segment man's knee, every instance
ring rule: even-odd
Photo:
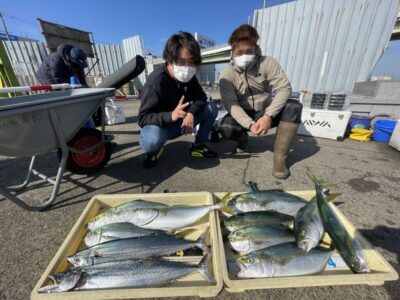
[[[213,119],[217,119],[216,118],[218,114],[218,108],[214,101],[208,101],[207,104],[207,108],[209,112],[211,118],[212,117]]]
[[[281,120],[283,121],[297,123],[301,123],[301,118],[303,106],[299,101],[291,99],[289,99],[286,103],[283,112]]]
[[[238,140],[246,131],[246,129],[241,126],[232,116],[228,114],[221,121],[219,125],[218,130],[225,139],[234,140]]]
[[[164,129],[158,126],[154,125],[147,125],[142,128],[142,129],[140,133],[140,145],[144,152],[148,153],[158,151],[161,146],[165,143],[166,139],[164,131]]]

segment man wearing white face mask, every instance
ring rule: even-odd
[[[271,57],[261,55],[261,51],[257,44],[258,34],[255,28],[246,24],[238,27],[232,34],[229,40],[232,50],[232,62],[222,73],[219,81],[221,98],[229,113],[221,120],[219,130],[224,138],[238,141],[237,151],[242,152],[247,150],[248,140],[248,132],[258,136],[265,135],[270,128],[277,127],[274,145],[273,176],[283,180],[291,175],[285,163],[287,157],[301,121],[302,106],[298,101],[289,99],[291,92],[291,84],[277,61]],[[271,99],[274,92],[276,97]]]
[[[163,52],[163,57],[166,63],[163,67],[152,72],[146,82],[139,111],[139,125],[142,129],[140,135],[140,145],[146,154],[143,166],[150,169],[156,165],[163,151],[163,146],[167,140],[174,139],[184,134],[191,133],[193,128],[198,124],[200,125],[194,143],[189,151],[190,156],[201,158],[214,158],[218,156],[205,145],[218,113],[216,105],[212,102],[207,102],[207,97],[195,76],[196,70],[201,63],[201,55],[199,45],[190,33],[179,32],[168,39]]]

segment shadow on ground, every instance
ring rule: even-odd
[[[379,247],[393,254],[395,257],[397,264],[393,265],[397,272],[400,273],[400,269],[399,265],[400,261],[400,249],[398,246],[398,242],[400,239],[400,229],[398,228],[379,225],[372,229],[361,229],[359,230],[368,240],[374,247]],[[388,293],[391,295],[392,299],[398,299],[400,292],[400,287],[398,279],[397,281],[390,281],[386,282],[384,286]]]

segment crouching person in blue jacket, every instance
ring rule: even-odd
[[[190,149],[189,154],[194,157],[205,158],[216,158],[217,154],[209,149],[206,144],[218,112],[216,105],[212,102],[207,102],[207,97],[195,76],[197,67],[201,64],[201,55],[199,45],[190,33],[179,32],[168,39],[163,52],[163,57],[166,62],[163,67],[152,72],[147,79],[144,89],[138,118],[141,129],[140,138],[140,146],[147,155],[142,165],[146,168],[151,168],[156,165],[163,151],[163,146],[167,140],[175,139],[183,134],[191,133],[195,125],[200,124],[194,143]]]

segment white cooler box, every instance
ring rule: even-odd
[[[396,124],[396,126],[392,134],[390,141],[389,140],[389,145],[400,151],[400,120],[398,120]]]
[[[303,135],[332,139],[342,141],[345,133],[349,120],[351,116],[351,111],[347,110],[339,111],[315,109],[312,109],[308,107],[303,107],[302,116],[302,123],[299,127],[298,134]]]

